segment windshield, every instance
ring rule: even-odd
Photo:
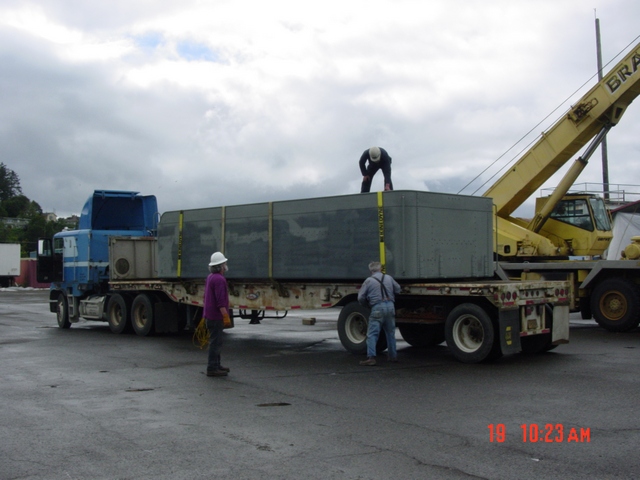
[[[590,214],[587,202],[585,199],[573,199],[571,200],[563,200],[558,203],[551,214],[551,218],[590,231],[594,231],[594,226]]]
[[[592,209],[594,213],[594,217],[596,222],[596,228],[601,231],[611,231],[611,226],[609,218],[604,202],[601,198],[597,197],[593,197],[589,199]]]

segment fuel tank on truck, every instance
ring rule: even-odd
[[[228,278],[249,280],[274,278],[280,280],[360,280],[369,275],[368,262],[382,260],[388,273],[399,279],[484,278],[493,277],[492,202],[489,198],[418,191],[393,191],[165,212],[158,225],[158,276],[164,278],[197,278],[207,276],[209,258],[214,251],[222,251],[229,260]]]

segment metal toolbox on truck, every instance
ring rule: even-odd
[[[399,279],[484,278],[493,276],[492,201],[487,198],[418,191],[391,191],[317,198],[167,212],[162,215],[158,227],[158,276],[162,278],[195,278],[207,276],[209,256],[215,251],[223,251],[229,260],[228,278],[250,280],[273,278],[279,280],[360,280],[368,275],[368,262],[384,257],[387,272]]]
[[[121,237],[115,236],[109,238],[109,263],[110,279],[115,280],[123,280],[148,279],[157,277],[156,240],[154,237]]]

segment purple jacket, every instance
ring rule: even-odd
[[[227,281],[223,275],[219,273],[212,273],[207,277],[205,286],[204,301],[204,318],[211,320],[222,320],[222,315],[220,311],[221,306],[229,310],[229,301]]]

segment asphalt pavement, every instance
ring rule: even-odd
[[[58,329],[54,314],[48,311],[46,290],[7,289],[0,292],[0,480],[35,479],[375,479],[631,479],[640,477],[640,379],[640,330],[619,334],[603,331],[594,322],[572,317],[571,342],[541,355],[511,355],[491,363],[472,365],[457,363],[444,344],[430,349],[415,349],[398,338],[399,364],[387,363],[382,356],[377,367],[363,367],[341,346],[336,330],[337,310],[302,312],[252,325],[241,319],[226,335],[222,362],[232,369],[228,377],[206,378],[206,351],[198,348],[189,334],[142,337],[131,334],[113,335],[105,323],[81,321],[67,330]],[[302,317],[315,317],[315,325],[305,325]]]

